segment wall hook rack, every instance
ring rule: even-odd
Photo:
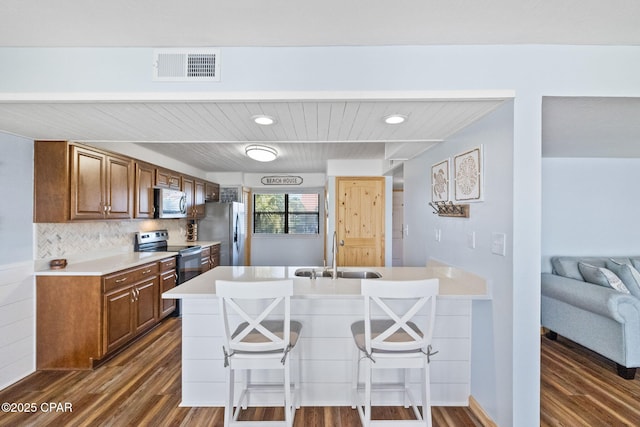
[[[447,202],[441,201],[443,202],[429,202],[429,205],[433,208],[434,212],[433,213],[443,217],[469,218],[470,204],[455,204],[451,201]]]

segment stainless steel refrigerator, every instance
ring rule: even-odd
[[[220,264],[224,266],[235,265],[244,265],[245,226],[244,224],[245,216],[245,211],[244,204],[236,202],[226,203],[209,202],[205,204],[205,217],[199,220],[198,225],[198,240],[205,241],[221,241],[220,256]]]

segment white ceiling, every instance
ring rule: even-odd
[[[164,0],[1,0],[0,5],[0,46],[135,46],[144,47],[181,46],[293,46],[374,45],[521,44],[638,45],[640,41],[638,26],[640,15],[640,3],[636,0],[617,0],[613,2],[598,0],[446,0],[325,0],[321,1],[277,0],[192,0],[186,1]]]
[[[0,5],[0,47],[48,47],[69,46],[108,47],[287,46],[364,45],[521,44],[640,45],[640,1],[618,0],[613,4],[599,0],[497,0],[471,1],[401,0],[393,2],[377,0],[327,0],[320,2],[285,0],[192,0],[185,2],[162,0],[56,0],[1,0]],[[444,139],[494,109],[501,100],[423,100],[401,101],[372,99],[327,101],[293,100],[278,102],[131,102],[85,103],[61,102],[0,104],[0,130],[36,139],[61,139],[96,142],[121,141],[135,142],[206,171],[233,170],[271,172],[324,171],[327,158],[405,158]],[[543,156],[639,156],[638,99],[547,98],[543,104]],[[248,141],[269,143],[278,149],[281,158],[270,164],[248,162],[242,151]],[[260,110],[278,117],[278,123],[270,128],[259,128],[246,119]],[[398,111],[410,116],[406,124],[393,127],[383,125],[380,119],[385,113]]]

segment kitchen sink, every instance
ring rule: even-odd
[[[372,270],[338,270],[337,278],[352,279],[367,279],[382,278],[381,274]],[[312,277],[315,269],[315,277],[332,277],[332,271],[320,267],[316,268],[300,268],[295,271],[295,276],[302,277]]]

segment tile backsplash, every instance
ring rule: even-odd
[[[36,240],[36,260],[60,258],[88,259],[110,253],[133,251],[134,237],[136,232],[160,229],[168,229],[171,241],[186,240],[187,220],[177,219],[161,220],[126,221],[98,221],[70,223],[34,223]]]

